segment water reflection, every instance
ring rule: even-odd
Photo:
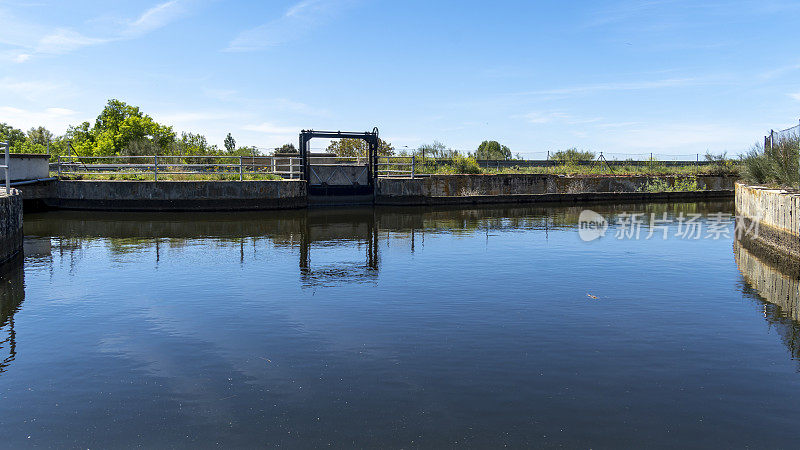
[[[799,421],[796,365],[741,294],[741,278],[731,257],[731,240],[580,240],[575,225],[583,208],[502,206],[470,209],[426,208],[291,211],[233,214],[53,213],[28,215],[24,281],[19,268],[9,279],[26,287],[24,308],[2,313],[3,355],[13,359],[0,378],[0,426],[7,446],[186,447],[211,442],[232,447],[274,446],[443,447],[631,447],[646,442],[693,442],[715,446],[791,447],[797,436],[790,424]],[[731,202],[724,203],[592,206],[605,216],[628,212],[663,214],[731,212]],[[796,323],[787,315],[768,315],[792,348],[796,348]]]
[[[571,228],[576,225],[583,207],[520,206],[515,205],[474,208],[452,207],[424,208],[418,207],[396,208],[320,209],[272,212],[211,213],[113,213],[53,212],[26,216],[25,231],[29,241],[48,246],[52,244],[60,260],[68,259],[71,267],[82,257],[84,246],[98,241],[115,255],[121,256],[154,249],[155,264],[159,264],[164,250],[178,250],[201,240],[213,239],[220,246],[235,246],[239,248],[240,263],[245,264],[245,259],[257,260],[259,251],[265,245],[297,251],[301,283],[306,287],[346,283],[376,282],[380,269],[380,248],[393,242],[408,247],[412,253],[424,247],[426,234],[470,235],[478,231],[483,233],[487,241],[498,231],[523,232],[533,230],[543,231],[546,239],[550,230]],[[607,217],[632,211],[674,217],[679,214],[706,213],[731,210],[731,201],[693,203],[596,205],[592,208]],[[314,255],[356,247],[363,252],[361,258],[318,260]]]
[[[783,258],[774,252],[761,248],[756,242],[735,240],[734,245],[734,252],[737,265],[744,280],[743,292],[748,296],[759,301],[763,307],[763,316],[776,331],[794,359],[800,359],[800,266],[794,261],[788,258]]]
[[[3,285],[0,289],[0,374],[4,373],[17,354],[17,341],[14,316],[21,307],[25,297],[24,286],[24,268],[21,254],[5,264],[0,265],[0,281]]]

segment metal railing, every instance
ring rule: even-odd
[[[0,142],[0,146],[4,147],[4,164],[0,166],[3,169],[5,178],[5,190],[6,194],[10,194],[10,144],[7,142]]]
[[[416,160],[415,156],[407,157],[393,157],[386,156],[382,157],[378,157],[378,177],[409,177],[414,180],[416,174]]]
[[[155,155],[151,156],[59,156],[55,165],[58,177],[89,176],[151,177],[155,181],[176,176],[204,178],[213,177],[230,177],[242,181],[246,178],[271,175],[292,179],[301,178],[302,170],[299,157],[279,156],[180,156]]]

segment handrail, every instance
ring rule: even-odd
[[[244,181],[245,175],[275,175],[291,179],[300,178],[301,172],[300,158],[291,156],[188,155],[152,155],[78,156],[59,156],[55,164],[59,178],[70,175],[117,175],[152,176],[154,181],[164,180],[163,175],[199,175],[203,176],[228,175],[238,176],[239,181]]]
[[[0,142],[0,146],[4,147],[4,164],[0,166],[4,170],[5,180],[5,190],[7,195],[10,194],[11,185],[10,184],[10,146],[9,142]]]

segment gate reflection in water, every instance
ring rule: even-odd
[[[796,444],[800,397],[796,278],[727,240],[615,240],[613,224],[605,238],[583,243],[576,227],[582,208],[498,206],[475,208],[342,209],[251,213],[179,214],[57,212],[27,215],[25,260],[4,268],[0,293],[0,428],[4,446],[104,447],[311,446],[386,447],[514,446],[625,447],[668,445],[790,447]],[[663,214],[731,212],[731,202],[715,203],[593,206],[603,216],[626,212]]]

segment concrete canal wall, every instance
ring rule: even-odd
[[[18,191],[12,189],[10,194],[6,194],[4,188],[0,190],[0,263],[4,262],[12,258],[22,249],[23,237],[23,205],[22,198]]]
[[[697,191],[667,192],[645,192],[647,185],[657,179],[672,188],[677,183],[694,179],[694,177],[666,176],[660,177],[632,176],[584,176],[576,177],[542,174],[500,174],[495,175],[436,175],[412,180],[387,178],[378,180],[376,203],[388,205],[414,205],[437,204],[521,202],[534,202],[538,201],[559,202],[601,201],[607,199],[630,201],[698,199],[732,197],[735,177],[713,176],[697,176]]]
[[[200,211],[282,209],[306,207],[307,201],[306,183],[298,180],[256,181],[241,182],[231,181],[62,181],[31,187],[32,194],[50,208],[120,210],[128,211],[143,210]]]
[[[750,239],[761,245],[783,253],[793,258],[800,260],[800,193],[777,189],[773,189],[736,183],[735,190],[735,206],[737,215],[742,216],[746,226],[750,227],[753,221],[758,221],[758,234]]]
[[[775,253],[771,255],[763,248],[749,245],[744,242],[735,241],[734,246],[734,253],[737,266],[745,281],[758,291],[759,295],[769,302],[780,307],[783,312],[795,321],[800,321],[800,265],[788,258],[776,257]]]
[[[436,175],[417,179],[401,178],[383,178],[378,180],[373,203],[380,205],[441,205],[509,203],[570,203],[615,201],[634,202],[663,201],[687,201],[729,198],[733,196],[734,179],[730,177],[711,176],[697,177],[697,191],[647,192],[646,186],[656,178],[640,176],[591,176],[573,177],[543,174],[502,174],[498,175]],[[27,205],[64,209],[193,211],[277,209],[301,208],[309,205],[307,182],[296,180],[261,181],[90,181],[60,180],[19,186]],[[694,177],[666,177],[658,177],[662,185],[671,186]],[[361,199],[372,204],[372,195]]]

